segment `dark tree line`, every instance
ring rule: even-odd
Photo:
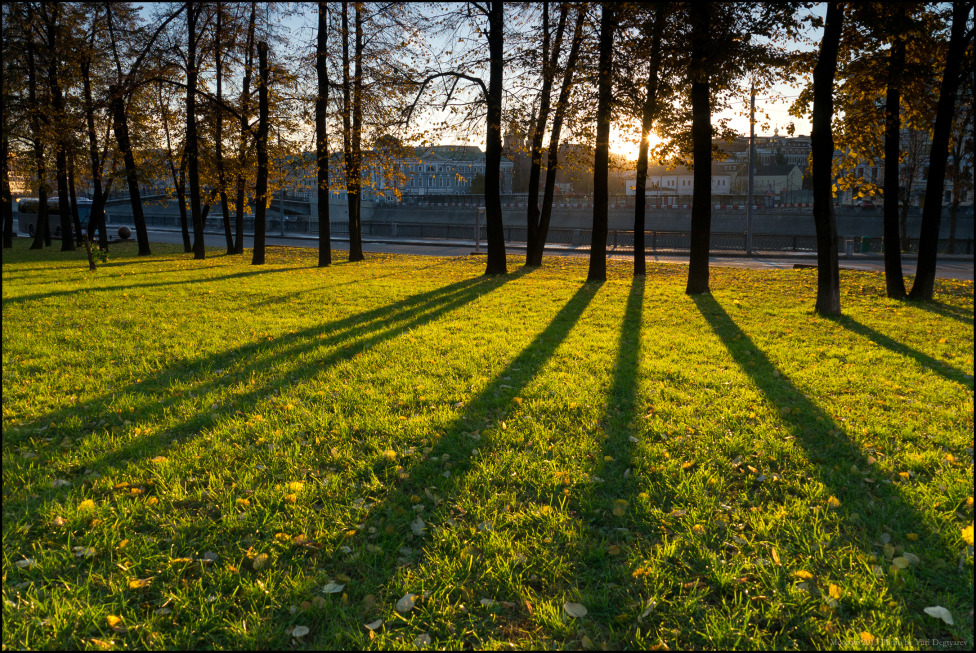
[[[902,280],[898,202],[886,202],[884,222],[889,296],[932,298],[943,192],[962,71],[972,49],[971,2],[955,3],[949,8],[923,3],[829,4],[819,53],[803,58],[769,45],[810,26],[800,3],[657,2],[617,3],[546,2],[539,6],[474,1],[446,7],[439,23],[431,17],[437,11],[394,2],[382,7],[360,2],[318,3],[309,75],[286,51],[267,46],[280,40],[267,19],[280,8],[259,3],[181,2],[155,7],[152,24],[130,3],[4,3],[3,40],[3,245],[13,241],[9,154],[13,150],[30,165],[39,202],[39,226],[31,248],[50,246],[47,198],[56,191],[63,251],[97,234],[100,248],[107,247],[104,205],[115,183],[127,188],[140,254],[151,253],[139,182],[155,172],[169,178],[180,207],[185,249],[203,259],[206,218],[218,206],[228,254],[243,253],[245,215],[254,204],[254,264],[264,263],[268,207],[286,155],[302,151],[281,143],[281,135],[302,112],[288,106],[306,77],[313,134],[321,267],[332,264],[329,193],[341,185],[346,192],[351,261],[362,261],[362,201],[367,189],[366,158],[396,147],[395,129],[408,136],[421,110],[447,109],[483,130],[485,149],[484,193],[488,239],[487,275],[508,272],[500,196],[503,127],[512,108],[507,98],[515,87],[531,88],[527,126],[529,157],[526,266],[541,266],[550,222],[563,133],[592,134],[594,207],[588,280],[606,279],[610,126],[627,121],[641,130],[634,222],[634,275],[645,275],[645,194],[652,131],[669,134],[671,152],[694,169],[688,294],[709,292],[712,142],[724,133],[711,117],[729,104],[730,89],[747,81],[767,86],[805,66],[812,79],[802,102],[813,118],[814,219],[818,246],[818,313],[840,313],[840,285],[832,194],[837,69],[876,80],[873,103],[883,108],[884,195],[900,194],[897,172],[906,92],[920,55],[909,47],[911,34],[924,33],[945,55],[938,88],[932,87],[932,146],[916,281],[909,295]],[[436,33],[453,35],[440,60],[419,65],[409,42]],[[93,209],[87,226],[78,221],[75,187],[80,169],[90,184]],[[329,177],[330,138],[341,148],[341,182]],[[147,164],[152,132],[165,136],[165,153],[156,164]],[[845,115],[868,102],[841,94]],[[841,138],[866,138],[848,118]],[[868,34],[860,45],[847,35],[853,25]],[[465,84],[475,93],[465,104],[456,101]],[[455,40],[461,21],[475,27]]]

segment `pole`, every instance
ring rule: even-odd
[[[754,146],[755,136],[754,131],[755,119],[754,115],[755,111],[755,88],[753,83],[751,90],[750,113],[750,139],[748,160],[749,174],[746,221],[746,251],[747,255],[752,255],[752,215],[754,200]]]
[[[280,192],[280,211],[281,215],[280,226],[280,235],[285,236],[285,220],[284,197],[284,179]],[[279,128],[278,134],[279,156],[281,156],[281,134]]]

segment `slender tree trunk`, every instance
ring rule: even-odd
[[[216,113],[215,138],[215,155],[219,192],[219,198],[222,214],[226,242],[227,254],[230,255],[234,253],[234,244],[226,185],[226,180],[223,151],[223,109],[221,105],[223,100],[222,89],[223,65],[221,54],[223,45],[222,32],[223,2],[217,2],[216,10],[215,42],[214,46],[216,71],[216,96],[218,103],[214,109]]]
[[[151,252],[138,182],[138,174],[131,146],[123,93],[118,87],[112,86],[110,90],[114,129],[119,148],[123,155],[126,177],[137,235],[138,247],[138,255],[151,255]]]
[[[177,196],[180,215],[182,239],[185,253],[189,253],[194,251],[190,233],[190,222],[187,197],[186,192],[186,154],[185,149],[181,156],[180,167],[175,178],[175,189]]]
[[[68,162],[68,183],[70,199],[72,220],[77,231],[78,244],[85,247],[86,255],[89,266],[89,271],[96,271],[96,266],[90,240],[90,232],[83,234],[78,208],[75,184],[74,156],[70,156]]]
[[[901,247],[898,218],[900,133],[900,96],[905,64],[905,39],[897,35],[889,55],[889,66],[886,97],[885,154],[885,172],[883,194],[886,200],[883,215],[883,233],[886,291],[888,298],[901,299],[907,297],[902,270]],[[898,10],[904,17],[905,10],[904,5],[898,5]]]
[[[32,38],[28,37],[26,41],[27,67],[28,77],[29,119],[35,157],[38,188],[38,214],[34,239],[29,249],[42,249],[45,245],[50,244],[49,229],[49,215],[47,203],[47,190],[45,155],[43,133],[41,129],[35,55],[35,47]]]
[[[256,265],[265,264],[265,249],[266,227],[265,221],[267,205],[268,175],[268,158],[267,145],[269,126],[268,86],[269,73],[267,59],[268,48],[266,42],[262,41],[258,43],[259,67],[259,119],[257,139],[257,159],[258,163],[256,184],[254,242],[252,264]]]
[[[48,67],[48,79],[55,132],[55,172],[58,191],[58,212],[60,223],[61,251],[75,251],[71,225],[70,204],[67,175],[67,155],[64,99],[59,80],[59,62],[61,54],[61,45],[59,35],[60,4],[52,3],[48,6],[50,13],[45,15],[48,39],[47,47]]]
[[[613,3],[602,3],[599,42],[598,102],[596,118],[596,143],[594,167],[594,205],[587,281],[606,281],[606,250],[608,230],[608,206],[609,198],[608,189],[609,146],[612,103],[612,66],[615,13]]]
[[[660,63],[661,40],[668,3],[660,2],[655,4],[654,29],[651,48],[650,65],[646,87],[646,94],[642,118],[642,135],[636,172],[634,240],[634,276],[642,276],[646,274],[645,232],[646,228],[645,216],[646,212],[646,185],[648,166],[649,138],[657,112],[657,92]]]
[[[95,112],[91,86],[90,59],[85,59],[81,65],[85,114],[89,148],[89,162],[93,191],[91,212],[88,223],[88,238],[94,240],[93,235],[97,229],[100,249],[107,250],[107,236],[104,224],[104,214],[105,198],[102,185],[102,168],[104,159],[99,155],[97,134],[94,117]],[[89,45],[93,47],[93,41]]]
[[[568,107],[573,85],[574,72],[576,67],[583,38],[583,28],[586,16],[586,5],[578,8],[574,31],[560,92],[553,118],[553,123],[547,155],[547,166],[542,207],[538,230],[536,248],[528,265],[537,266],[541,265],[552,212],[556,177],[558,170],[558,150],[563,121]]]
[[[68,157],[67,165],[68,171],[67,177],[68,187],[68,193],[70,200],[70,212],[73,229],[77,245],[82,245],[86,239],[81,223],[79,213],[75,188],[75,174],[74,155]]]
[[[251,2],[251,7],[248,25],[246,53],[240,105],[240,139],[237,160],[238,165],[237,170],[235,239],[234,252],[238,254],[243,253],[244,214],[246,209],[245,200],[245,182],[244,171],[248,145],[250,141],[250,132],[247,118],[250,104],[250,90],[253,68],[253,50],[256,21],[256,2]]]
[[[319,1],[318,6],[318,39],[316,57],[316,64],[318,87],[315,110],[317,179],[317,194],[319,241],[319,267],[331,266],[331,235],[329,210],[328,147],[326,125],[328,102],[328,61],[327,38],[328,34],[327,15],[327,2]]]
[[[813,188],[813,214],[816,230],[818,257],[818,289],[815,310],[819,315],[841,315],[840,297],[837,230],[833,207],[831,164],[833,155],[832,119],[833,111],[833,89],[838,50],[842,32],[844,8],[842,3],[830,2],[827,7],[826,20],[820,54],[813,73],[813,99],[811,164]]]
[[[539,112],[533,130],[530,156],[531,160],[528,191],[527,230],[526,266],[541,265],[541,260],[535,264],[534,253],[541,248],[538,241],[540,212],[539,201],[539,188],[541,175],[542,149],[544,134],[550,111],[552,88],[556,73],[561,45],[569,8],[568,4],[562,3],[555,35],[550,50],[549,35],[549,2],[544,4],[544,37],[542,57],[543,83],[541,91]]]
[[[966,2],[957,2],[952,5],[952,27],[937,109],[929,160],[929,174],[926,185],[925,202],[922,213],[917,270],[910,297],[917,300],[932,300],[934,289],[943,194],[951,131],[962,62],[967,40],[966,33],[969,14],[973,4]]]
[[[363,3],[357,2],[355,6],[355,48],[354,53],[355,75],[353,79],[351,151],[351,166],[349,172],[349,233],[350,241],[349,262],[355,262],[364,260],[362,248],[361,208],[362,204],[362,156],[361,147],[362,125],[362,89],[363,83],[362,60],[363,47],[362,14]]]
[[[503,72],[503,19],[503,1],[487,2],[488,7],[489,83],[486,101],[487,107],[486,159],[485,176],[485,193],[487,249],[486,275],[507,274],[507,264],[500,193],[500,165],[502,154],[501,121]]]
[[[2,204],[3,226],[3,248],[11,248],[13,240],[13,203],[11,190],[9,180],[9,142],[7,137],[6,118],[6,112],[5,107],[0,107],[0,112],[3,112],[4,120],[2,139],[2,152],[0,152],[0,156],[2,156],[2,184],[0,200]],[[0,94],[2,94],[3,89],[0,89]]]
[[[9,126],[6,93],[7,89],[4,84],[7,78],[7,68],[6,45],[4,25],[0,23],[0,68],[0,110],[0,120],[2,124],[0,139],[0,155],[2,159],[0,163],[0,204],[2,204],[3,228],[3,248],[11,248],[13,241],[13,203],[9,180]]]
[[[186,2],[187,22],[187,67],[186,114],[186,140],[185,147],[187,160],[190,194],[190,205],[194,234],[193,246],[195,259],[205,259],[204,221],[202,216],[199,165],[199,146],[197,134],[197,123],[195,105],[198,72],[196,51],[198,38],[197,31],[197,21],[200,10],[194,2]]]
[[[706,48],[711,27],[710,22],[711,2],[697,2],[690,5],[693,41],[690,67],[691,85],[693,156],[694,162],[689,271],[686,293],[692,295],[709,292],[709,265],[711,210],[711,141],[709,65]]]

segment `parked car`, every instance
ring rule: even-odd
[[[860,200],[860,201],[856,202],[855,206],[863,210],[867,210],[874,209],[875,205],[873,201],[868,199]]]

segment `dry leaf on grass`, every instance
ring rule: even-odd
[[[567,602],[563,606],[566,613],[575,618],[582,618],[586,616],[589,610],[583,605],[579,603]]]

